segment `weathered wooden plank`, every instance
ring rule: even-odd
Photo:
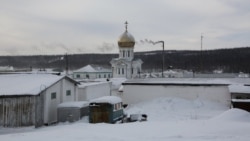
[[[3,108],[3,101],[4,100],[0,99],[0,126],[3,126],[3,114],[4,116],[3,111],[4,113]]]
[[[0,126],[9,127],[29,126],[35,124],[35,97],[37,96],[21,96],[17,97],[0,97]]]
[[[35,98],[35,104],[36,102],[35,109],[35,119],[34,117],[35,121],[35,126],[36,128],[40,127],[44,125],[44,97],[45,91],[42,92],[42,93]]]

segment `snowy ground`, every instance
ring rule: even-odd
[[[72,123],[61,123],[57,125],[48,127],[44,127],[37,129],[32,128],[34,127],[11,129],[13,128],[0,128],[0,141],[80,141],[154,141],[249,141],[250,137],[249,130],[250,132],[250,113],[239,109],[229,109],[221,104],[198,100],[192,101],[174,98],[161,98],[150,101],[128,106],[126,112],[127,114],[134,113],[146,113],[148,116],[148,121],[144,122],[138,122],[119,124],[108,124],[104,123],[94,124],[89,124],[87,118],[85,118],[78,122]]]

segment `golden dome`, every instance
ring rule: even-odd
[[[125,22],[126,26],[125,27],[126,31],[121,35],[118,41],[119,48],[120,47],[134,47],[135,43],[135,40],[133,36],[129,33],[128,34],[127,28],[127,24],[129,23]]]
[[[120,36],[120,37],[118,41],[119,48],[120,47],[134,47],[135,43],[135,40],[133,36],[126,31]]]

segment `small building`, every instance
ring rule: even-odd
[[[87,101],[97,98],[105,96],[110,96],[111,94],[111,82],[109,81],[105,81],[101,82],[80,82],[80,84],[78,86],[78,101]]]
[[[76,101],[72,102],[67,102],[59,104],[57,110],[58,116],[58,122],[67,122],[65,121],[72,122],[77,121],[81,119],[82,117],[90,115],[89,114],[89,102],[85,101]]]
[[[250,85],[240,85],[234,84],[229,86],[229,90],[231,94],[232,100],[231,99],[232,107],[233,108],[239,108],[250,112]]]
[[[111,78],[112,76],[112,74],[111,70],[103,68],[104,67],[94,67],[90,65],[86,65],[88,66],[85,66],[75,71],[73,71],[73,78],[76,79],[89,79],[104,78]]]
[[[13,66],[0,66],[0,72],[13,72],[14,70]]]
[[[124,114],[123,111],[122,101],[121,98],[114,96],[106,96],[91,100],[90,104],[89,105],[89,122],[92,123],[99,123],[103,122],[108,123],[114,123],[122,119]]]
[[[0,75],[0,126],[9,127],[32,126],[38,127],[44,125],[49,125],[53,123],[57,122],[57,107],[60,103],[72,101],[76,101],[77,89],[77,82],[70,78],[66,76],[62,76],[49,74],[13,74],[9,75]]]

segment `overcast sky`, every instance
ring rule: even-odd
[[[250,0],[0,0],[0,55],[21,55],[50,54],[56,54],[93,53],[118,53],[117,41],[119,37],[125,30],[124,22],[128,20],[128,31],[133,35],[136,40],[135,51],[143,51],[158,50],[162,49],[161,44],[151,45],[142,41],[149,40],[156,41],[161,40],[165,41],[165,49],[170,50],[201,50],[201,34],[204,36],[203,41],[203,50],[224,48],[243,47],[250,46]]]

